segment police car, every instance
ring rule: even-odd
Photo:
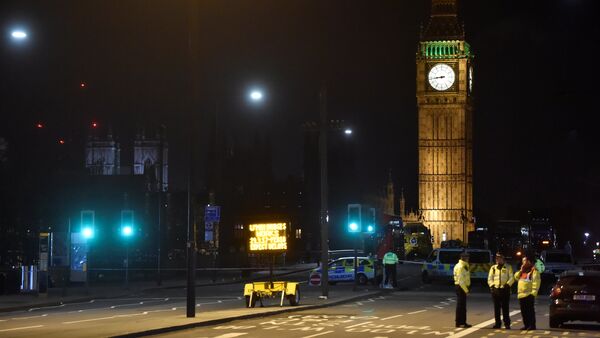
[[[342,257],[329,263],[328,279],[330,284],[334,284],[338,282],[350,282],[354,281],[354,257]],[[358,264],[357,279],[359,284],[366,284],[370,281],[376,283],[381,274],[376,260],[368,257],[358,257]],[[321,277],[321,267],[311,270],[309,277],[309,285],[320,285]]]
[[[453,278],[453,270],[460,257],[460,255],[464,250],[460,248],[440,248],[432,251],[422,266],[422,282],[429,283],[434,279],[444,279],[448,280]],[[465,249],[469,256],[469,268],[471,275],[471,279],[480,279],[487,280],[489,271],[492,265],[492,256],[490,250],[476,249]]]

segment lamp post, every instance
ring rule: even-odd
[[[320,174],[320,197],[321,201],[320,214],[321,246],[321,282],[322,294],[319,298],[328,299],[328,262],[329,258],[328,251],[329,250],[328,243],[328,183],[327,178],[328,174],[327,157],[327,129],[328,125],[327,114],[326,88],[323,86],[320,93],[320,112],[319,135],[319,142]]]

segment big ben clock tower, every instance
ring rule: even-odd
[[[457,17],[457,0],[432,0],[431,15],[422,32],[416,58],[416,94],[418,109],[419,190],[419,206],[424,224],[430,228],[435,247],[439,247],[442,240],[458,239],[466,243],[468,231],[473,230],[472,165],[472,109],[473,57],[469,45],[465,40],[464,29]]]

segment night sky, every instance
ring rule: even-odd
[[[274,171],[278,177],[302,174],[302,122],[318,118],[318,91],[322,83],[327,83],[330,116],[352,122],[357,145],[358,181],[367,192],[381,189],[391,168],[397,188],[404,187],[408,206],[417,206],[417,111],[415,95],[415,55],[421,24],[427,19],[429,0],[348,1],[280,1],[199,1],[198,104],[194,109],[189,105],[188,1],[5,1],[0,2],[0,25],[3,33],[0,45],[0,135],[9,141],[9,147],[30,145],[33,125],[39,120],[47,124],[49,132],[68,139],[84,133],[90,120],[111,126],[123,141],[141,124],[163,123],[168,126],[173,184],[181,184],[185,128],[196,125],[200,141],[217,104],[222,118],[240,138],[251,137],[257,130],[272,136]],[[597,68],[593,52],[599,35],[598,0],[461,0],[460,13],[466,29],[466,36],[476,55],[474,77],[474,155],[475,215],[485,219],[508,217],[510,208],[573,208],[573,224],[585,229],[598,229],[597,207],[600,200],[600,165],[594,137],[595,128]],[[250,107],[244,99],[246,91],[254,86],[265,88],[268,100],[260,107]],[[17,44],[8,37],[15,24],[29,31],[29,40]],[[78,87],[83,80],[87,86],[85,91]]]

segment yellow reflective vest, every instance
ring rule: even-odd
[[[453,273],[454,279],[454,285],[458,285],[462,288],[465,293],[469,293],[470,281],[470,277],[469,264],[461,259],[454,267]]]
[[[530,295],[537,297],[539,289],[541,284],[541,280],[540,273],[533,267],[532,271],[526,274],[522,274],[521,271],[517,271],[514,276],[518,281],[518,294],[517,296],[519,299],[524,298]]]
[[[513,273],[512,266],[505,263],[500,269],[497,263],[490,268],[488,276],[488,285],[491,289],[492,287],[497,288],[502,288],[506,286],[511,287],[515,281]]]

